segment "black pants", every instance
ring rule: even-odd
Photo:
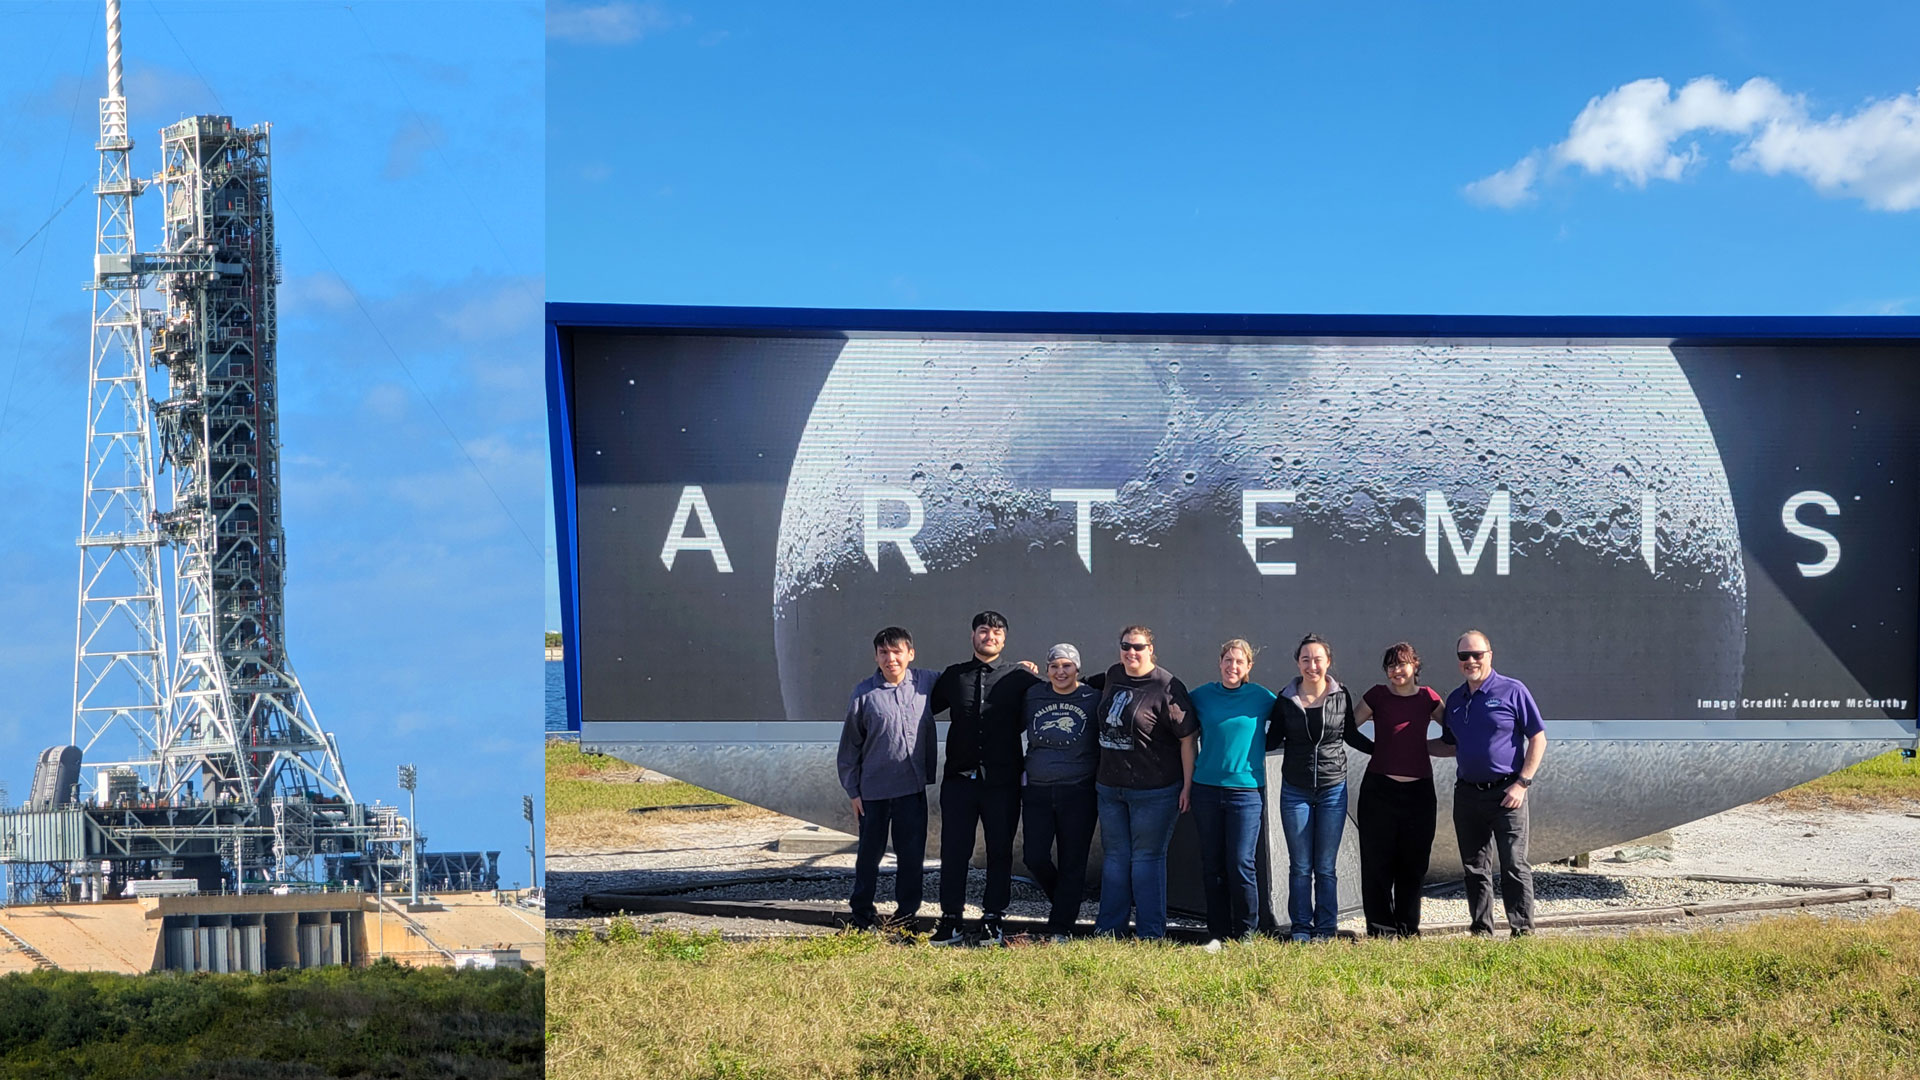
[[[1436,792],[1432,778],[1400,781],[1369,771],[1362,781],[1357,808],[1362,895],[1369,937],[1418,936],[1422,891],[1436,829]]]
[[[925,791],[890,799],[864,800],[860,819],[854,887],[850,902],[854,923],[865,926],[876,920],[875,901],[879,866],[891,831],[897,866],[894,890],[896,905],[894,918],[909,918],[917,913],[923,897],[923,866],[927,834],[928,805]]]
[[[975,845],[976,829],[984,826],[987,856],[986,879],[982,906],[987,916],[1003,916],[1010,901],[1014,837],[1018,827],[1021,789],[1017,786],[989,786],[980,781],[951,776],[943,780],[939,804],[943,815],[940,848],[941,881],[940,899],[943,918],[959,919],[964,912],[969,865]]]
[[[1052,902],[1048,928],[1053,933],[1067,933],[1077,921],[1084,900],[1089,851],[1098,819],[1097,796],[1092,780],[1082,784],[1029,784],[1023,789],[1024,863]],[[1053,850],[1057,839],[1058,849],[1057,864]]]
[[[1529,805],[1524,802],[1518,810],[1501,807],[1505,787],[1496,786],[1484,791],[1463,783],[1456,787],[1453,810],[1456,834],[1464,868],[1465,891],[1474,933],[1491,934],[1494,929],[1492,905],[1492,857],[1497,844],[1501,865],[1501,890],[1508,924],[1515,933],[1531,932],[1534,907],[1532,875],[1527,859],[1529,831]]]

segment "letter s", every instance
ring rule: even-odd
[[[1826,575],[1836,568],[1840,558],[1840,544],[1832,534],[1822,529],[1801,522],[1797,515],[1802,507],[1811,504],[1817,506],[1831,516],[1838,516],[1841,508],[1829,494],[1819,491],[1803,491],[1790,497],[1783,506],[1781,513],[1782,524],[1789,533],[1797,537],[1820,544],[1825,548],[1825,557],[1817,563],[1797,563],[1797,568],[1803,577],[1817,577]]]

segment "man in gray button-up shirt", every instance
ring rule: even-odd
[[[851,696],[838,751],[838,773],[857,819],[859,836],[854,887],[850,900],[852,925],[863,930],[876,925],[875,897],[879,866],[890,832],[897,863],[894,922],[913,918],[921,903],[928,813],[926,787],[936,780],[937,739],[930,699],[937,672],[910,667],[915,655],[910,634],[900,627],[887,627],[874,637],[877,672],[857,685]]]

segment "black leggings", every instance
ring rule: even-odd
[[[1362,897],[1369,936],[1417,936],[1419,929],[1423,885],[1436,828],[1436,794],[1433,780],[1398,781],[1369,771],[1363,779],[1358,802],[1358,817]]]

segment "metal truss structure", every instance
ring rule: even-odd
[[[477,852],[424,852],[419,867],[421,885],[425,890],[468,891],[490,890],[499,888],[499,851]],[[329,877],[334,880],[359,882],[364,890],[373,891],[383,886],[397,886],[411,883],[404,860],[381,861],[358,855],[329,859]]]
[[[171,799],[189,795],[197,780],[204,799],[274,805],[276,857],[304,861],[315,853],[302,807],[321,795],[352,801],[337,749],[318,725],[288,658],[285,639],[285,546],[280,493],[274,291],[279,273],[273,235],[269,141],[266,127],[238,128],[227,117],[199,115],[163,130],[162,194],[166,229],[162,255],[181,267],[157,275],[166,310],[153,329],[152,360],[168,370],[172,396],[154,406],[164,467],[171,470],[171,507],[158,521],[174,547],[178,653],[170,689],[172,708],[158,742],[159,794]]]
[[[108,94],[100,104],[99,173],[72,743],[99,778],[91,795],[62,778],[44,804],[0,809],[0,853],[12,902],[104,898],[143,878],[189,878],[200,891],[327,887],[326,868],[343,857],[364,860],[376,885],[418,842],[411,823],[394,808],[355,803],[333,737],[319,727],[287,655],[284,606],[285,550],[280,489],[275,294],[280,272],[274,237],[268,128],[237,128],[228,116],[193,116],[163,129],[160,187],[165,231],[160,251],[142,254],[136,246],[133,205],[148,183],[133,177],[122,74],[119,0],[107,0]],[[169,653],[160,551],[172,547],[176,652]],[[164,401],[149,397],[146,362],[168,374]],[[165,310],[142,312],[141,289],[156,286]],[[158,506],[155,477],[170,471],[167,506]]]
[[[153,778],[159,736],[167,713],[167,653],[161,569],[162,538],[156,527],[155,485],[140,292],[145,283],[135,246],[134,206],[145,185],[131,174],[127,104],[123,92],[118,2],[110,0],[107,13],[108,95],[100,100],[99,156],[88,403],[71,743],[90,756],[97,748],[118,754]]]

